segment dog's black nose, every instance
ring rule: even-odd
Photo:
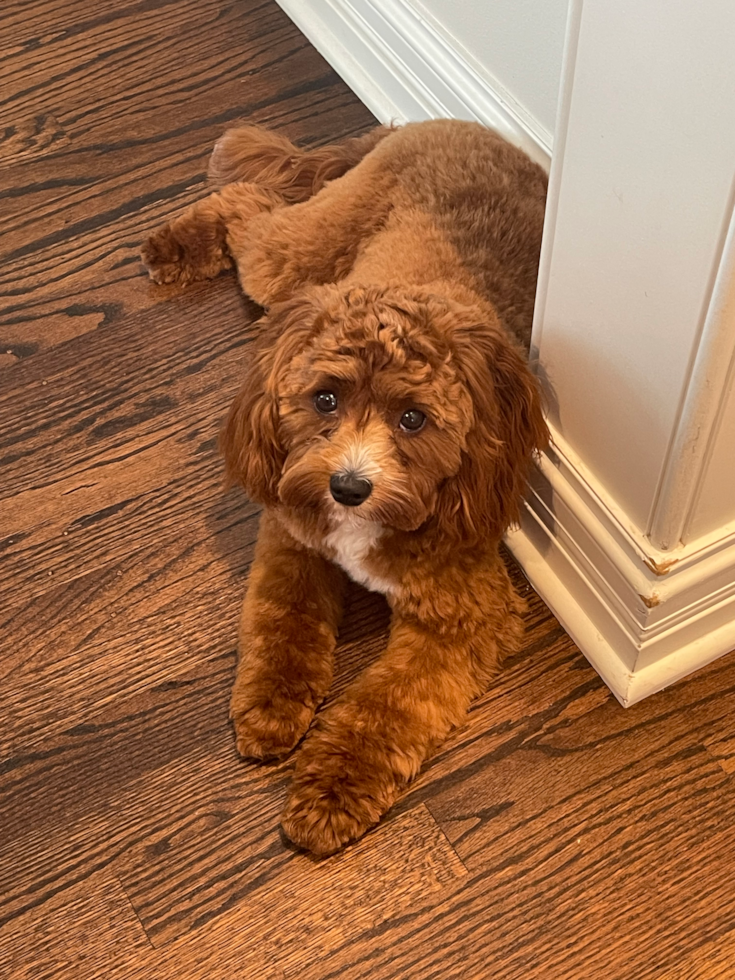
[[[372,491],[372,484],[368,479],[358,477],[355,473],[334,474],[330,480],[330,490],[333,497],[340,504],[353,507],[362,504],[370,495]]]

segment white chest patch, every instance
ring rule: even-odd
[[[325,544],[335,552],[334,561],[355,581],[372,591],[387,594],[394,589],[394,583],[374,575],[365,568],[365,558],[378,542],[384,531],[380,525],[347,514],[340,519],[325,539]]]

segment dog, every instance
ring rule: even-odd
[[[504,532],[518,521],[532,459],[549,441],[539,389],[527,361],[547,185],[543,170],[500,136],[475,123],[437,120],[377,130],[341,144],[303,151],[278,134],[250,125],[229,130],[215,146],[209,172],[221,187],[151,236],[143,246],[142,257],[153,281],[188,283],[235,267],[244,292],[267,311],[259,324],[259,339],[221,433],[226,474],[265,508],[241,617],[237,673],[230,701],[239,754],[254,759],[284,758],[303,739],[281,824],[288,839],[316,855],[330,855],[377,824],[497,673],[503,658],[520,648],[524,604],[512,586],[498,548]],[[330,687],[345,575],[387,597],[392,617],[387,649],[333,704],[316,714]]]

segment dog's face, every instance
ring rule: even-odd
[[[386,527],[411,531],[424,523],[434,506],[440,485],[457,473],[473,416],[471,400],[452,363],[448,344],[429,324],[392,305],[360,302],[361,297],[347,302],[340,316],[323,316],[313,339],[283,368],[278,382],[280,438],[286,454],[278,487],[278,500],[290,507],[317,511],[340,518],[346,510]]]
[[[535,386],[522,356],[510,345],[497,323],[485,323],[478,311],[415,291],[320,287],[270,312],[263,346],[230,413],[222,438],[229,474],[242,482],[253,499],[308,514],[312,525],[326,532],[348,513],[391,529],[414,531],[433,517],[451,524],[465,536],[473,532],[498,534],[517,516],[519,497],[533,450],[543,444],[546,436]]]

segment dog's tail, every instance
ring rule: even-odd
[[[310,150],[300,149],[282,135],[257,126],[245,125],[228,130],[217,142],[210,160],[208,174],[211,179],[221,185],[237,181],[253,182],[276,192],[289,204],[302,202],[318,192],[325,183],[341,176],[358,163],[383,139],[393,131],[392,127],[378,127],[362,136]]]

